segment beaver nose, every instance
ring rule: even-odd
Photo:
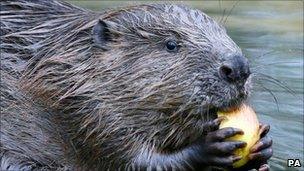
[[[245,82],[249,76],[250,74],[249,64],[247,59],[243,56],[235,56],[226,61],[225,62],[219,69],[219,74],[221,78],[231,83],[236,82]]]

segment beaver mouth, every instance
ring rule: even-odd
[[[243,103],[246,103],[247,97],[245,94],[244,96],[240,96],[237,98],[230,99],[227,101],[223,102],[219,104],[211,104],[207,106],[208,110],[205,110],[203,113],[203,115],[207,115],[211,118],[209,119],[215,119],[217,118],[217,114],[219,111],[226,112],[232,111],[239,108]]]
[[[223,100],[219,102],[215,101],[211,101],[210,103],[205,104],[201,104],[200,100],[192,106],[184,110],[181,114],[186,117],[190,115],[194,117],[198,117],[198,122],[205,122],[206,120],[215,119],[217,118],[217,114],[219,111],[223,111],[223,112],[227,111],[231,111],[236,109],[240,107],[243,103],[246,103],[247,98],[247,94],[241,93],[239,95],[233,98],[229,99],[223,99]],[[171,114],[175,112],[175,110],[171,110],[173,111],[166,111],[166,113]]]
[[[238,108],[246,101],[243,99],[231,99],[230,101],[222,104],[221,106],[215,108],[217,108],[217,111],[230,111]]]
[[[244,93],[240,93],[237,97],[229,99],[229,100],[223,102],[218,105],[215,106],[215,108],[219,111],[231,111],[231,110],[239,108],[241,105],[242,104],[246,102],[248,95]]]

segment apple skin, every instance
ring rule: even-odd
[[[243,135],[236,135],[225,140],[230,141],[243,141],[247,143],[245,147],[235,150],[234,154],[237,155],[242,156],[242,159],[232,164],[234,168],[238,168],[246,164],[249,160],[248,156],[250,152],[249,151],[252,146],[258,141],[260,137],[259,132],[259,122],[256,114],[253,109],[249,106],[243,103],[240,107],[229,111],[219,111],[218,113],[218,117],[220,117],[224,116],[226,119],[221,122],[220,127],[220,128],[231,127],[242,129],[244,133]]]

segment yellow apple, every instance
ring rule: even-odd
[[[247,143],[246,147],[236,149],[235,153],[234,154],[241,156],[242,156],[242,159],[234,163],[233,162],[233,167],[236,168],[240,167],[247,163],[249,159],[248,158],[250,148],[259,140],[259,122],[255,112],[254,111],[250,106],[243,104],[238,108],[234,109],[230,111],[220,111],[218,112],[218,116],[224,116],[228,119],[225,119],[220,125],[220,130],[221,128],[230,127],[238,128],[242,130],[243,130],[244,134],[242,135],[236,135],[227,139],[227,140],[232,141],[243,141]]]

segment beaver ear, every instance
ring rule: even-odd
[[[96,45],[101,48],[106,49],[106,44],[110,39],[110,32],[108,28],[108,25],[103,21],[102,20],[98,20],[97,24],[93,27],[92,32],[93,38],[95,45]]]

